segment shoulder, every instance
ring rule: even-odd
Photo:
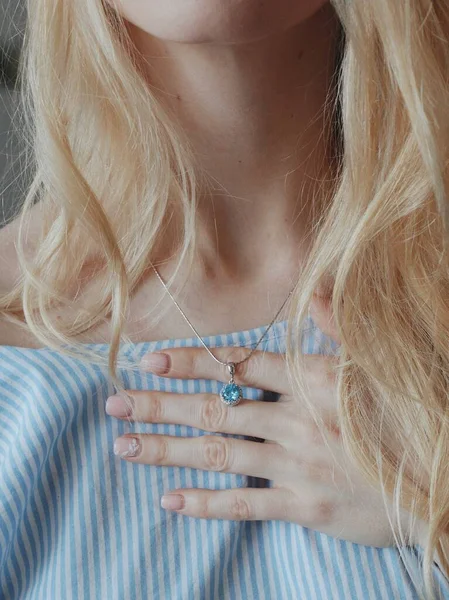
[[[0,295],[2,296],[13,290],[15,283],[21,278],[21,270],[17,252],[17,243],[19,227],[19,219],[18,217],[0,229]],[[29,347],[38,347],[40,344],[31,333],[15,324],[5,320],[5,318],[0,316],[0,345],[22,346]],[[31,249],[38,244],[41,222],[39,206],[37,204],[32,210],[32,214],[27,227],[27,249]]]
[[[21,274],[20,266],[17,254],[17,244],[19,232],[20,219],[19,215],[6,225],[0,228],[0,292],[2,294],[11,290]],[[25,221],[25,248],[28,253],[32,253],[38,246],[42,231],[42,227],[44,220],[42,208],[38,202],[28,212]]]

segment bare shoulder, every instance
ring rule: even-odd
[[[18,217],[0,229],[0,294],[4,295],[13,289],[15,283],[20,277],[21,273],[20,264],[18,259],[16,243],[17,242],[19,226],[19,218]],[[8,322],[0,317],[0,345],[5,345],[31,347],[38,347],[41,345],[31,333],[14,324]],[[36,206],[32,208],[33,213],[30,221],[30,227],[27,228],[27,246],[33,247],[37,243],[40,229],[40,214],[39,207]]]
[[[190,335],[190,331],[182,320],[173,320],[167,319],[159,326],[153,324],[148,316],[150,299],[154,299],[154,305],[160,302],[163,291],[158,281],[150,277],[142,278],[139,287],[133,294],[130,307],[132,318],[126,325],[124,331],[134,343],[180,336],[180,332],[186,336]],[[22,275],[17,249],[20,219],[16,219],[0,229],[0,294],[4,295],[11,291]],[[33,348],[42,348],[42,341],[36,338],[32,332],[14,323],[8,321],[0,315],[0,346],[11,346]],[[33,207],[30,218],[26,218],[26,253],[30,254],[38,247],[41,237],[43,221],[41,208],[38,204]],[[100,322],[78,336],[77,341],[81,343],[111,343],[111,330],[109,320],[104,318]],[[90,271],[94,262],[87,262],[79,271],[76,279],[67,282],[66,292],[79,290],[81,282],[89,281],[90,293],[95,293],[96,287],[101,285],[102,281],[89,280]],[[71,320],[71,316],[67,312],[72,308],[56,307],[50,311],[53,319]]]
[[[4,294],[11,290],[15,282],[20,275],[20,271],[15,243],[17,238],[18,224],[18,220],[16,219],[0,229],[0,293]]]

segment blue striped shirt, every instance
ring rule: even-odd
[[[0,345],[0,594],[2,600],[129,600],[272,600],[343,600],[354,599],[371,600],[414,599],[420,597],[404,567],[396,548],[376,548],[346,542],[293,523],[277,521],[233,521],[194,519],[160,508],[160,498],[166,491],[184,487],[220,489],[243,486],[265,486],[267,481],[245,476],[183,468],[140,465],[117,459],[112,452],[116,436],[133,431],[195,437],[206,433],[190,426],[132,423],[109,417],[105,412],[105,399],[115,391],[106,368],[45,348],[32,349]],[[216,381],[167,379],[124,366],[117,371],[126,389],[151,389],[190,393],[205,392],[218,393],[222,384]],[[199,339],[189,338],[121,345],[121,355],[135,361],[148,351],[180,346],[199,346]],[[207,346],[253,346],[266,327],[204,338]],[[337,347],[316,328],[310,316],[302,338],[303,352],[324,354]],[[272,352],[285,352],[286,321],[276,323],[259,347]],[[449,583],[435,564],[435,580],[443,598],[449,599]],[[245,397],[260,401],[263,391],[244,387]],[[108,353],[108,344],[85,344],[93,351]],[[422,550],[418,545],[409,551],[414,560],[421,558]]]

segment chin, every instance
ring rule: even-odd
[[[327,0],[152,0],[106,0],[119,11],[126,20],[143,31],[161,40],[182,43],[198,44],[203,43],[245,43],[275,34],[301,23],[309,18],[328,2]]]

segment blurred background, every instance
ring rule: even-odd
[[[18,106],[18,95],[16,87],[16,78],[19,55],[22,42],[25,19],[25,0],[0,0],[0,226],[14,215],[24,194],[24,179],[20,165],[21,161],[20,156],[23,146],[18,135],[14,130],[13,121],[13,116]]]

